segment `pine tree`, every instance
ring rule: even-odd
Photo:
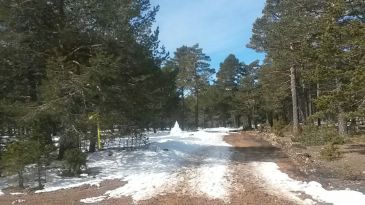
[[[299,132],[298,93],[298,85],[300,74],[300,69],[303,65],[303,60],[302,56],[303,52],[303,48],[307,42],[306,40],[313,32],[311,24],[318,15],[316,11],[319,11],[321,7],[322,1],[304,0],[298,0],[292,1],[286,0],[282,1],[272,0],[268,0],[263,11],[263,15],[261,18],[257,19],[254,25],[253,34],[249,47],[256,49],[258,51],[266,52],[268,54],[268,58],[272,60],[275,67],[282,68],[282,74],[286,73],[290,78],[290,86],[292,101],[292,108],[293,134],[297,136]]]
[[[180,89],[183,103],[183,108],[184,110],[184,101],[186,93],[192,93],[195,97],[195,127],[198,128],[199,126],[199,97],[200,93],[204,87],[209,84],[209,80],[211,76],[214,72],[214,70],[209,68],[210,57],[204,54],[201,48],[196,44],[191,47],[185,46],[179,47],[175,53],[174,61],[177,66],[179,71],[176,82],[178,88]],[[183,110],[183,126],[185,124],[184,122],[185,114]]]
[[[217,110],[220,114],[219,115],[220,120],[222,121],[224,126],[227,126],[227,122],[229,118],[235,120],[239,114],[234,112],[234,108],[233,101],[238,89],[242,72],[242,66],[238,59],[231,53],[224,61],[224,62],[220,64],[220,68],[217,74],[217,79],[216,81],[217,89],[219,89],[220,94],[218,99],[216,99],[218,103],[217,106]],[[228,124],[233,124],[233,121]]]

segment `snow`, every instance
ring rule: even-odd
[[[18,199],[14,201],[10,204],[18,204],[23,203],[26,201],[22,199]]]
[[[104,180],[100,179],[96,179],[92,180],[90,178],[85,180],[86,181],[81,181],[84,179],[80,178],[66,178],[62,179],[59,177],[54,177],[54,176],[48,178],[49,182],[47,182],[44,189],[35,191],[35,193],[51,192],[56,191],[63,189],[67,189],[79,187],[86,185],[90,186],[94,186],[99,187],[101,182]]]
[[[86,203],[86,204],[90,203],[94,204],[95,203],[101,202],[101,201],[105,200],[106,197],[104,196],[100,196],[98,197],[94,197],[85,199],[81,199],[80,202],[82,203]]]
[[[209,132],[221,132],[226,133],[240,130],[244,129],[242,127],[238,128],[232,128],[220,127],[218,128],[208,128],[204,129],[204,131]]]
[[[120,180],[126,182],[123,186],[107,191],[102,195],[79,200],[83,203],[97,203],[110,198],[130,197],[135,201],[146,200],[156,196],[182,191],[187,194],[222,200],[228,204],[231,186],[229,166],[231,154],[230,145],[224,142],[223,138],[226,133],[236,130],[235,128],[211,128],[194,132],[185,132],[175,129],[179,132],[150,133],[148,134],[151,144],[147,149],[131,151],[112,149],[89,154],[87,163],[89,172],[78,178],[60,177],[58,169],[51,169],[47,171],[47,182],[43,190],[36,191],[36,193],[49,192],[78,187],[86,185],[99,187],[101,182],[108,180]],[[281,172],[277,164],[272,162],[252,162],[247,165],[253,173],[264,182],[269,191],[288,197],[299,203],[310,205],[316,204],[313,200],[338,205],[361,205],[365,200],[365,194],[350,190],[326,190],[317,182],[308,182],[298,181]],[[10,181],[0,180],[0,196],[5,194],[1,190],[16,180],[16,176]],[[303,199],[298,196],[305,193],[308,199]],[[179,127],[177,122],[172,130]],[[19,195],[22,193],[11,193],[11,195]]]
[[[364,204],[365,199],[365,195],[360,192],[349,190],[328,190],[324,189],[320,183],[312,181],[307,183],[308,182],[298,181],[291,178],[286,174],[280,171],[278,165],[272,162],[253,162],[251,165],[255,168],[259,175],[266,181],[273,191],[278,191],[286,195],[298,200],[299,199],[294,192],[302,192],[321,202],[330,203],[337,205],[360,205]],[[306,200],[305,202],[310,202],[310,200]]]
[[[14,193],[10,193],[10,195],[24,195],[24,193],[16,192]]]
[[[137,201],[151,198],[156,195],[162,194],[171,190],[177,183],[174,179],[175,174],[166,173],[157,173],[137,174],[131,175],[123,179],[129,182],[126,185],[117,189],[106,192],[105,195],[107,195],[111,198],[119,198],[125,196],[132,196],[133,200]]]
[[[181,131],[171,135],[167,132],[154,134],[150,133],[148,136],[151,143],[147,149],[131,151],[112,149],[89,154],[87,164],[89,172],[78,178],[72,178],[62,177],[57,174],[57,170],[49,170],[47,173],[47,182],[45,185],[45,189],[37,191],[36,193],[48,192],[78,187],[85,185],[99,186],[102,181],[109,180],[120,180],[126,182],[126,184],[115,189],[107,191],[100,196],[96,196],[80,200],[80,202],[87,203],[97,203],[110,198],[130,197],[135,201],[146,200],[158,195],[162,195],[170,193],[174,193],[182,187],[186,190],[186,194],[194,195],[227,201],[229,197],[230,182],[227,180],[230,175],[228,168],[230,156],[230,145],[222,141],[226,131],[207,132],[202,130],[195,132],[185,132]]]
[[[205,166],[201,168],[198,169],[198,177],[190,182],[192,184],[198,184],[198,190],[207,195],[208,197],[222,199],[227,202],[229,201],[229,196],[227,192],[227,187],[230,187],[230,183],[227,179],[227,166],[225,165],[212,165],[208,166]]]

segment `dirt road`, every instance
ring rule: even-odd
[[[233,147],[206,146],[202,149],[198,149],[193,153],[196,158],[185,161],[177,175],[180,179],[177,185],[167,193],[161,194],[147,200],[138,201],[137,204],[164,204],[168,205],[189,204],[197,204],[201,205],[208,204],[229,204],[246,205],[276,204],[281,205],[292,204],[296,204],[295,201],[287,199],[279,194],[271,191],[257,175],[252,166],[253,162],[276,162],[284,172],[295,178],[300,178],[301,175],[292,163],[279,149],[272,146],[268,143],[248,133],[239,133],[225,136],[224,140]],[[96,197],[100,196],[107,191],[123,185],[123,182],[115,180],[113,181],[106,181],[98,187],[83,186],[83,187],[36,194],[30,193],[19,195],[8,195],[0,196],[0,204],[18,204],[45,205],[80,204],[80,200],[89,197]],[[191,167],[200,168],[203,166],[208,166],[212,163],[216,163],[228,156],[229,155],[228,174],[225,178],[218,182],[212,177],[210,181],[213,187],[217,183],[230,183],[228,200],[214,199],[200,195],[191,195],[190,189],[198,184],[192,184],[195,178],[200,176],[191,171],[200,169],[190,169]],[[134,204],[132,198],[128,197],[121,197],[119,198],[110,198],[93,204]],[[212,159],[213,155],[214,162],[207,159]]]

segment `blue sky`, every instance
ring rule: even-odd
[[[160,5],[160,10],[157,15],[156,20],[156,24],[160,29],[160,39],[162,43],[172,55],[176,48],[186,45],[190,46],[198,43],[205,53],[211,57],[211,64],[213,68],[219,68],[219,64],[231,53],[235,54],[242,62],[249,63],[257,59],[263,60],[264,55],[247,48],[246,45],[250,41],[252,26],[256,18],[261,17],[261,12],[265,4],[265,0],[151,0],[152,5]]]

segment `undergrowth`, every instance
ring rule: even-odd
[[[332,143],[330,143],[321,149],[320,154],[322,158],[323,159],[328,161],[332,161],[337,159],[340,158],[341,154],[338,146]]]
[[[314,126],[304,126],[303,130],[299,136],[295,137],[292,139],[294,142],[298,142],[303,145],[308,146],[327,145],[325,144],[339,145],[344,144],[344,138],[339,136],[337,131],[335,127],[331,127],[321,126],[322,127]]]
[[[287,126],[287,123],[285,121],[281,120],[275,120],[273,123],[272,131],[273,131],[276,136],[280,137],[284,137],[284,133]]]

